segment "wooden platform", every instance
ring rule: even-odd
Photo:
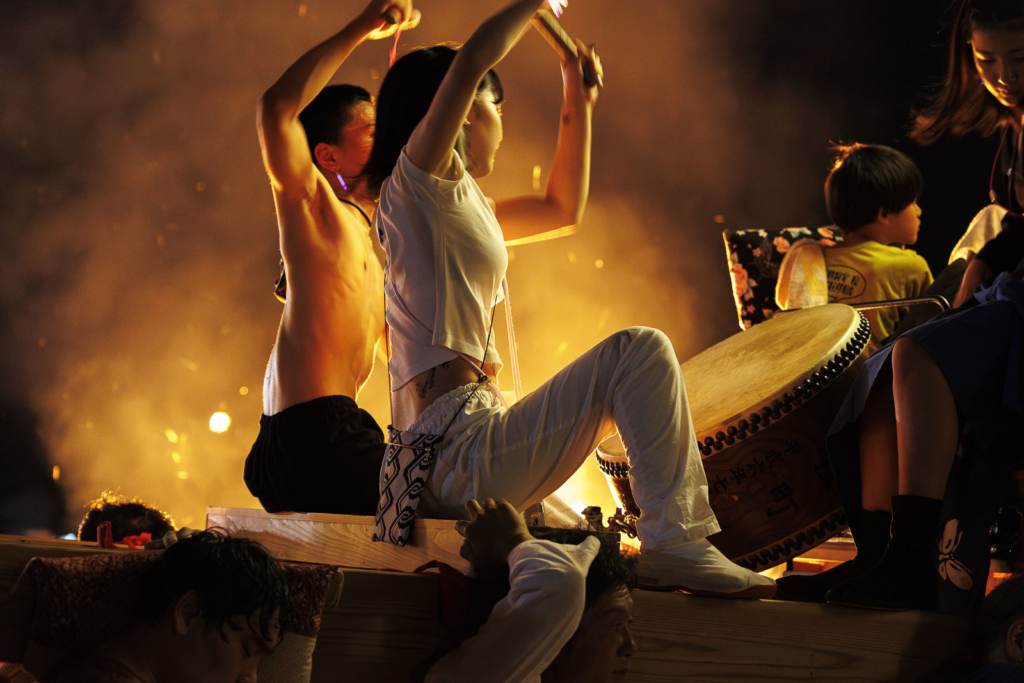
[[[945,658],[965,649],[966,621],[954,617],[924,613],[887,613],[773,601],[741,601],[636,591],[634,620],[641,652],[633,659],[629,681],[645,682],[692,681],[909,681],[936,668]],[[461,541],[451,520],[416,520],[413,537],[420,546],[400,548],[369,541],[373,518],[318,514],[271,514],[258,510],[208,508],[208,523],[260,541],[277,557],[294,561],[319,561],[343,566],[412,569],[435,556],[465,571],[466,564],[457,554]],[[406,600],[383,599],[377,589],[404,581],[402,591],[416,589],[424,599],[429,592],[419,581],[433,578],[359,571],[360,596],[352,596],[348,582],[342,597],[347,609],[343,623],[332,614],[317,645],[314,678],[318,680],[321,666],[334,670],[334,663],[348,662],[354,656],[368,676],[377,660],[390,671],[415,666],[415,657],[429,654],[438,623],[430,608],[416,615],[393,611],[411,609]],[[391,650],[395,629],[409,635],[397,652]],[[358,648],[348,642],[363,622],[374,626],[357,636]],[[405,680],[375,676],[365,680]]]

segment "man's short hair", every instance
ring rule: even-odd
[[[827,209],[832,221],[843,230],[855,231],[875,221],[881,209],[888,213],[899,213],[915,202],[923,190],[923,177],[918,167],[908,156],[897,150],[885,146],[854,143],[833,148],[837,152],[832,169],[825,183],[825,196]]]
[[[970,632],[971,647],[978,660],[984,660],[994,645],[1002,641],[1013,621],[1024,617],[1024,575],[1020,575],[1001,583],[987,595],[973,617]]]
[[[349,84],[327,85],[300,113],[299,120],[305,131],[311,155],[315,158],[313,151],[320,142],[335,144],[339,142],[339,132],[352,121],[352,106],[359,102],[373,103],[370,93],[361,87]]]
[[[623,587],[632,590],[638,582],[637,566],[637,558],[634,554],[629,556],[622,554],[617,544],[600,537],[601,549],[591,564],[586,579],[586,590],[585,605],[589,607],[592,602],[605,592]],[[566,545],[579,545],[589,536],[596,535],[584,529],[570,529],[547,528],[530,530],[536,538]]]
[[[137,498],[128,498],[107,490],[102,493],[98,499],[90,502],[88,511],[81,521],[78,530],[78,540],[97,542],[97,528],[101,522],[111,521],[113,541],[122,542],[124,538],[148,532],[154,540],[162,537],[168,532],[174,530],[174,523],[169,515]]]
[[[137,616],[150,621],[159,620],[179,598],[189,591],[196,590],[202,617],[209,623],[217,627],[223,637],[230,620],[240,616],[256,634],[270,641],[273,635],[271,625],[275,616],[282,625],[287,617],[288,595],[285,573],[279,563],[258,543],[249,539],[229,537],[221,528],[195,533],[178,541],[165,550],[144,578]]]

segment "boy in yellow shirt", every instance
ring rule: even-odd
[[[914,252],[903,247],[917,242],[921,211],[916,201],[923,188],[923,179],[919,169],[906,154],[885,146],[853,144],[839,147],[833,168],[825,183],[825,196],[828,213],[835,224],[845,232],[844,240],[836,246],[824,249],[828,302],[849,304],[918,297],[932,284],[933,278],[926,261]],[[817,242],[811,250],[801,249],[799,243],[794,245],[780,269],[778,300],[783,309],[824,302],[813,297],[794,304],[797,299],[791,288],[791,275],[800,261],[801,270],[807,273],[815,272],[803,255],[808,251],[817,252]],[[892,333],[908,309],[901,307],[863,312],[871,324],[873,342],[877,346]],[[823,299],[824,292],[820,285],[817,289]]]

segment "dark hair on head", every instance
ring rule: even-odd
[[[1017,23],[1024,29],[1024,0],[959,0],[949,42],[949,62],[947,76],[938,93],[928,102],[914,112],[914,122],[909,136],[921,145],[933,143],[946,133],[960,135],[975,132],[987,137],[1014,121],[1012,111],[1000,103],[985,87],[975,66],[970,45],[971,34],[977,28]]]
[[[169,515],[137,498],[127,498],[106,489],[97,500],[89,502],[89,509],[81,521],[78,530],[78,541],[97,542],[97,529],[100,523],[107,521],[111,522],[113,541],[122,542],[125,537],[148,533],[155,541],[174,529],[174,523]]]
[[[994,588],[984,599],[981,605],[975,612],[972,619],[970,631],[970,640],[971,648],[977,659],[984,660],[994,645],[1003,640],[1012,622],[1017,619],[1024,618],[1024,575],[1017,575]]]
[[[287,619],[288,593],[285,573],[279,563],[258,543],[249,539],[229,537],[222,529],[213,529],[193,534],[178,541],[166,549],[144,577],[142,589],[143,598],[137,611],[137,617],[151,621],[160,619],[181,596],[194,589],[197,593],[201,617],[218,629],[224,638],[226,628],[239,628],[233,622],[234,618],[242,617],[252,630],[266,640],[272,640],[271,624],[275,617],[281,625]],[[283,636],[279,628],[277,640]]]
[[[363,171],[362,176],[371,195],[378,196],[383,183],[392,173],[400,155],[416,127],[426,114],[435,95],[457,54],[457,47],[441,44],[415,50],[405,55],[394,63],[382,83],[377,100],[376,132],[371,152]],[[504,97],[501,81],[493,70],[489,70],[478,85],[477,96],[486,91],[493,93],[495,103],[500,103]],[[461,156],[461,139],[455,146]]]
[[[362,87],[348,84],[327,85],[299,114],[299,120],[305,131],[311,154],[315,160],[314,150],[317,144],[323,143],[338,144],[340,131],[352,121],[353,116],[352,107],[359,102],[373,103],[370,93]]]
[[[832,148],[838,152],[832,170],[825,183],[825,198],[828,213],[834,223],[844,230],[855,231],[875,221],[880,210],[890,213],[897,213],[904,210],[918,198],[923,190],[923,177],[917,165],[905,154],[889,147],[856,143]]]
[[[623,587],[632,590],[638,582],[637,565],[637,555],[623,555],[617,544],[599,537],[601,541],[601,549],[591,564],[586,579],[586,591],[585,603],[587,607],[603,593]],[[588,537],[596,534],[584,529],[543,528],[530,530],[536,538],[566,545],[579,545]]]

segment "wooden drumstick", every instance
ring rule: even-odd
[[[565,59],[569,56],[578,57],[578,51],[577,47],[569,35],[563,29],[551,11],[544,9],[539,9],[531,22],[552,47]],[[603,78],[597,75],[589,61],[583,68],[584,82],[588,87],[598,86],[603,88]]]

